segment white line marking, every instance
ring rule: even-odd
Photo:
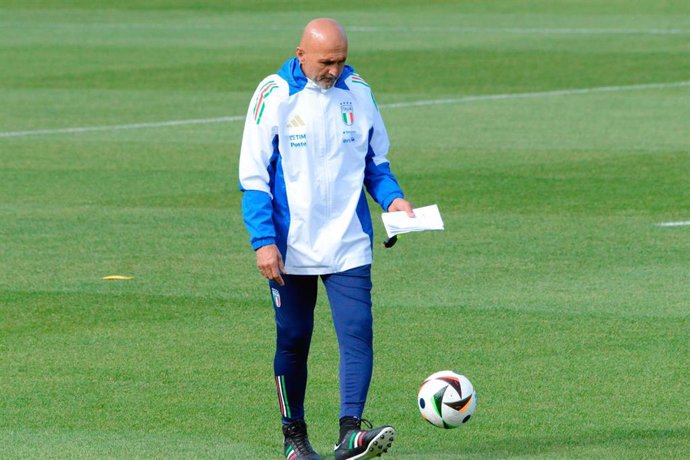
[[[486,95],[462,96],[464,97],[413,101],[385,104],[381,104],[379,108],[388,109],[440,105],[480,101],[503,100],[536,98],[565,96],[638,90],[663,89],[690,87],[690,81],[683,81],[679,82],[612,86],[523,93],[513,93]],[[23,137],[35,135],[64,134],[71,134],[91,132],[140,129],[190,125],[219,123],[241,121],[245,119],[243,115],[211,118],[179,120],[117,125],[64,128],[18,131],[0,132],[0,138]]]
[[[246,116],[225,116],[225,117],[194,119],[178,120],[119,125],[80,127],[69,128],[47,129],[23,131],[5,132],[0,132],[0,138],[5,137],[20,137],[33,135],[50,134],[69,134],[89,132],[124,130],[165,127],[201,124],[207,124],[229,122],[244,120]]]
[[[387,104],[383,104],[379,107],[386,108],[400,108],[418,106],[440,105],[467,102],[487,100],[501,100],[564,96],[624,91],[654,89],[664,89],[686,87],[690,87],[690,81],[684,81],[673,83],[665,83],[645,84],[621,86],[611,86],[579,89],[561,90],[539,92],[523,93],[513,93],[490,95],[464,96],[465,97],[431,100],[404,102]]]
[[[680,221],[676,222],[668,222],[656,224],[656,226],[661,227],[673,227],[690,226],[690,221]]]

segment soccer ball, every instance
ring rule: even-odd
[[[449,370],[444,370],[433,374],[426,378],[420,387],[418,394],[418,406],[423,418],[434,426],[447,429],[459,427],[470,419],[476,409],[477,396],[472,383],[464,376]]]

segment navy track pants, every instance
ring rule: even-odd
[[[314,324],[314,311],[317,297],[318,277],[322,279],[327,293],[339,347],[340,416],[362,416],[372,374],[373,362],[372,304],[371,299],[371,265],[366,265],[339,273],[324,275],[283,275],[285,287],[269,281],[273,300],[277,333],[274,369],[279,402],[283,423],[304,418],[304,403],[307,380],[307,361]]]

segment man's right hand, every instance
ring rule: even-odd
[[[281,275],[286,273],[282,258],[280,252],[275,244],[270,244],[272,245],[263,246],[256,250],[256,254],[257,266],[259,270],[264,277],[277,283],[282,286],[286,285]]]

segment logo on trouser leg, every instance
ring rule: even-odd
[[[278,308],[282,307],[281,306],[281,300],[279,291],[275,288],[272,288],[272,294],[275,306]]]

